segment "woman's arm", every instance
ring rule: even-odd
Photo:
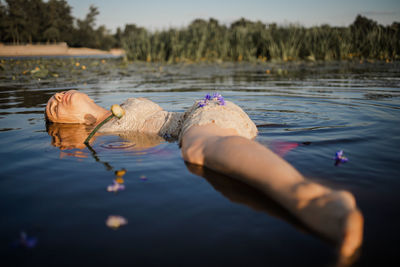
[[[335,191],[313,182],[307,180],[287,162],[264,146],[254,141],[238,136],[234,129],[224,129],[212,124],[202,126],[193,126],[185,133],[182,139],[182,153],[184,160],[194,164],[202,165],[240,180],[257,188],[275,200],[284,207],[291,212],[312,229],[329,238],[341,244],[341,254],[345,256],[351,256],[362,243],[363,219],[361,214],[356,207],[354,197],[350,193],[343,191]]]

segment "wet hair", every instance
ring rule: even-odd
[[[44,114],[44,115],[46,123],[47,123],[51,122],[48,117],[45,109]]]

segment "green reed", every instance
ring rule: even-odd
[[[171,29],[153,32],[135,26],[125,31],[121,41],[129,59],[141,61],[169,62],[230,61],[280,61],[303,60],[346,60],[350,59],[385,60],[398,60],[400,55],[400,24],[396,22],[389,26],[384,26],[359,15],[350,27],[332,27],[325,25],[307,28],[298,25],[278,26],[274,24],[266,25],[260,22],[254,22],[243,19],[236,21],[229,26],[221,25],[214,18],[207,21],[199,19],[194,21],[187,27],[179,29]]]

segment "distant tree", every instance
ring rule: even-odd
[[[102,25],[98,27],[99,28],[95,31],[96,39],[96,47],[104,50],[108,50],[114,47],[116,43],[116,41],[114,37],[107,28],[103,25]]]
[[[75,33],[71,44],[77,46],[96,47],[96,35],[95,31],[96,17],[99,13],[98,8],[93,5],[89,6],[89,11],[86,16],[84,20],[77,19],[77,29]]]
[[[377,27],[378,26],[377,22],[360,15],[357,15],[356,19],[350,27],[353,31],[359,31],[365,34],[371,31]]]
[[[118,27],[115,34],[114,35],[115,43],[115,47],[121,48],[122,46],[122,31],[120,27]]]
[[[24,42],[29,42],[29,43],[41,41],[41,35],[43,31],[43,26],[45,23],[46,8],[46,4],[41,0],[27,0],[24,7],[24,18],[26,22],[25,30],[27,39],[21,40]]]
[[[27,36],[26,31],[27,23],[26,19],[25,6],[26,2],[23,0],[6,0],[7,5],[8,7],[7,11],[8,15],[5,24],[6,31],[6,35],[10,36],[13,43],[18,44],[26,39]]]
[[[241,19],[240,17],[240,19],[236,21],[231,24],[230,28],[243,27],[248,27],[254,25],[255,23],[242,17]]]
[[[393,22],[393,23],[385,28],[384,31],[385,32],[384,36],[385,38],[386,36],[384,45],[387,47],[388,51],[388,58],[395,58],[397,54],[398,55],[400,56],[400,23],[398,22]]]
[[[44,17],[46,21],[43,22],[43,35],[42,40],[47,42],[52,41],[63,41],[70,42],[74,31],[73,25],[74,19],[71,14],[71,8],[65,0],[49,0],[46,7],[46,11],[42,17]]]
[[[71,15],[71,9],[65,0],[49,0],[47,3],[42,0],[6,0],[6,5],[5,6],[1,0],[0,11],[0,16],[2,16],[0,25],[1,35],[1,40],[6,42],[21,43],[19,42],[27,43],[49,41],[57,41],[69,39],[71,36],[73,28],[73,18]]]
[[[44,31],[43,36],[46,40],[48,42],[56,42],[60,40],[60,33],[58,29],[54,26],[51,26]]]
[[[137,32],[141,29],[134,24],[126,24],[123,32],[123,36],[126,37],[133,33]]]
[[[0,0],[0,42],[3,42],[7,40],[6,31],[6,23],[7,15],[6,8],[2,1]]]

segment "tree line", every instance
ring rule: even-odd
[[[0,42],[16,44],[37,43],[45,43],[66,42],[69,46],[78,47],[85,47],[105,49],[107,50],[117,45],[114,37],[108,29],[103,25],[96,28],[96,18],[99,12],[96,6],[90,6],[89,11],[84,19],[77,19],[72,16],[71,12],[71,8],[65,0],[51,0],[47,1],[39,0],[0,0]]]
[[[120,47],[124,48],[129,59],[141,61],[173,62],[188,61],[262,61],[277,60],[281,61],[300,60],[334,60],[363,59],[396,60],[400,59],[400,22],[395,22],[387,26],[380,25],[375,21],[359,15],[355,19],[353,23],[347,27],[332,27],[328,25],[324,25],[307,28],[300,25],[292,25],[280,26],[276,24],[265,24],[259,21],[254,22],[243,18],[236,21],[229,25],[224,25],[212,18],[208,20],[196,19],[189,26],[178,29],[172,28],[165,30],[152,32],[142,27],[132,24],[125,25],[124,29],[118,28],[113,35],[104,25],[96,27],[96,16],[100,13],[95,6],[91,6],[84,20],[76,19],[71,15],[71,7],[63,0],[8,0],[4,2],[0,0],[0,42],[19,43],[46,42],[67,42],[69,46],[108,49],[115,47]]]

